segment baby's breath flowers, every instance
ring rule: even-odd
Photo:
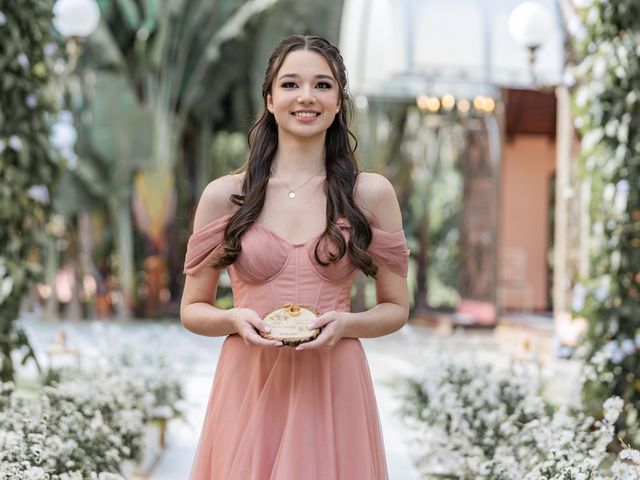
[[[619,452],[618,457],[611,470],[614,475],[616,480],[636,480],[640,479],[640,451],[634,449],[627,445],[621,441],[621,445],[625,448]]]
[[[476,362],[442,358],[428,367],[426,378],[409,380],[402,410],[405,418],[414,429],[421,454],[420,465],[426,478],[454,478],[462,480],[567,480],[640,479],[640,476],[628,476],[633,469],[633,461],[639,454],[633,450],[623,450],[625,457],[619,457],[612,472],[603,471],[604,460],[608,457],[607,448],[614,436],[614,425],[623,409],[624,403],[620,397],[611,397],[604,404],[604,418],[600,420],[586,415],[576,407],[564,406],[555,409],[546,403],[539,393],[536,373],[529,371],[531,367],[518,364],[502,369]]]
[[[141,445],[144,431],[142,421],[127,414],[134,405],[127,405],[131,393],[119,390],[107,391],[112,382],[99,386],[103,378],[96,378],[95,383],[86,383],[81,391],[76,385],[61,382],[54,387],[46,387],[36,403],[15,390],[12,384],[0,384],[1,405],[0,414],[0,480],[124,480],[116,473],[124,459],[133,457],[135,452],[131,447]]]
[[[118,473],[124,461],[139,458],[144,448],[145,427],[148,422],[160,419],[166,420],[180,413],[178,405],[182,397],[182,385],[165,359],[147,355],[143,360],[130,355],[115,358],[103,366],[84,371],[75,369],[57,370],[50,372],[48,382],[37,399],[27,398],[15,389],[13,384],[0,382],[0,480],[124,480]]]

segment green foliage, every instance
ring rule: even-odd
[[[621,396],[626,404],[620,421],[624,440],[640,444],[640,119],[640,4],[635,0],[614,0],[609,2],[591,1],[580,11],[587,33],[578,46],[583,59],[576,69],[580,85],[575,96],[576,124],[582,136],[581,170],[590,180],[592,189],[591,218],[591,263],[590,276],[575,287],[573,305],[574,313],[588,319],[589,325],[583,349],[585,357],[594,365],[587,375],[584,391],[585,400],[592,405],[613,394]]]
[[[22,299],[29,288],[43,273],[39,251],[43,243],[45,226],[51,210],[48,200],[48,193],[58,177],[60,169],[49,143],[49,126],[55,102],[49,89],[51,60],[46,52],[50,52],[51,32],[50,22],[52,1],[0,0],[0,11],[5,22],[0,27],[0,106],[0,179],[0,280],[0,380],[7,381],[13,378],[14,369],[10,353],[15,349],[25,350],[23,362],[34,356],[26,335],[15,323]]]

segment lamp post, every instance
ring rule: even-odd
[[[76,66],[80,50],[78,45],[81,40],[94,32],[100,22],[100,12],[96,0],[57,0],[53,8],[54,17],[52,22],[56,30],[67,39],[66,50],[69,56],[66,67],[62,73],[65,80],[73,72]],[[74,168],[75,155],[72,150],[78,136],[73,125],[71,112],[63,111],[52,129],[52,144],[64,154],[71,163],[70,168]]]
[[[535,87],[537,81],[534,68],[537,51],[552,32],[554,19],[548,8],[544,5],[536,1],[525,1],[514,8],[510,15],[508,23],[510,34],[515,41],[528,49],[529,53],[529,69],[532,83]]]
[[[68,58],[62,70],[57,72],[61,78],[61,98],[64,98],[70,76],[76,67],[80,51],[79,44],[83,39],[94,32],[100,21],[100,11],[96,0],[57,0],[53,7],[53,25],[56,31],[65,38]],[[77,164],[77,158],[73,148],[77,138],[77,133],[73,125],[71,112],[63,111],[51,130],[51,142],[67,160],[66,168],[75,169]],[[74,281],[73,294],[67,311],[70,318],[79,318],[81,310],[78,295],[79,277],[74,267]],[[49,255],[47,270],[48,282],[51,287],[55,281],[55,273],[59,267],[56,255]],[[50,295],[46,306],[45,317],[55,318],[57,309],[56,295]],[[49,248],[51,252],[55,252],[55,244],[51,243]]]
[[[100,13],[99,8],[95,0],[57,0],[53,8],[54,17],[53,24],[56,30],[67,39],[66,48],[69,57],[69,61],[67,70],[70,72],[74,70],[79,54],[78,42],[83,38],[88,36],[96,30],[100,20]]]

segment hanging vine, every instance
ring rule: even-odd
[[[580,12],[585,30],[578,41],[582,60],[576,69],[579,86],[574,97],[576,125],[582,136],[581,172],[591,185],[592,202],[590,206],[591,228],[590,237],[591,255],[589,277],[576,285],[573,294],[573,312],[589,321],[581,351],[585,358],[589,360],[583,392],[585,401],[593,407],[611,395],[619,395],[625,400],[625,409],[619,421],[623,440],[640,444],[640,139],[640,4],[635,0],[592,1],[583,2]]]
[[[59,167],[49,141],[50,116],[55,110],[55,97],[50,89],[51,57],[55,49],[51,36],[51,1],[30,0],[0,0],[0,106],[0,212],[0,381],[11,381],[15,373],[11,353],[20,350],[24,361],[35,357],[26,335],[16,322],[22,301],[29,288],[43,273],[43,262],[40,255],[46,225],[51,212],[48,194],[58,175]]]

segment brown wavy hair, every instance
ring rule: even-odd
[[[306,50],[316,52],[325,58],[341,87],[339,91],[341,107],[333,122],[327,130],[325,141],[325,161],[326,177],[324,188],[327,197],[326,208],[326,228],[316,243],[314,253],[317,263],[326,266],[341,259],[346,253],[353,264],[367,275],[376,277],[377,268],[367,250],[372,240],[372,230],[364,214],[354,201],[354,187],[359,172],[354,153],[357,142],[348,125],[352,115],[353,108],[347,85],[346,70],[339,49],[323,38],[316,36],[290,35],[281,41],[269,58],[262,87],[263,105],[248,133],[249,154],[247,162],[237,171],[245,173],[241,194],[231,194],[231,201],[239,207],[229,220],[224,233],[223,252],[211,265],[216,268],[223,268],[235,262],[241,251],[241,237],[257,219],[263,207],[272,163],[278,143],[278,132],[275,118],[267,111],[267,95],[271,93],[272,85],[288,53],[299,50]],[[351,227],[351,234],[348,243],[335,222],[341,217],[346,217]],[[319,246],[328,241],[337,247],[337,252],[330,251],[327,262],[319,256]],[[354,141],[354,147],[350,142],[350,136]]]

